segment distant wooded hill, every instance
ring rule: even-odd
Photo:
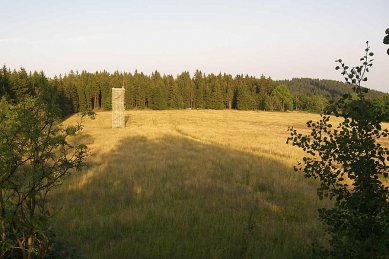
[[[320,95],[325,96],[330,98],[335,96],[339,97],[347,93],[352,93],[351,85],[345,83],[333,80],[318,79],[306,78],[294,78],[291,80],[280,80],[276,82],[286,85],[292,93],[300,93],[309,96]],[[375,98],[386,94],[372,89],[370,89],[366,96],[370,98]]]
[[[63,76],[56,76],[50,79],[46,78],[43,72],[27,73],[25,69],[11,70],[4,66],[0,71],[0,97],[15,102],[26,96],[38,94],[41,87],[50,87],[56,91],[59,103],[64,115],[87,110],[111,110],[111,88],[124,86],[126,90],[125,101],[127,109],[225,109],[278,111],[295,110],[318,112],[323,112],[330,101],[339,98],[344,94],[351,93],[351,86],[334,80],[324,80],[305,78],[297,78],[290,80],[275,81],[268,77],[262,76],[258,78],[246,75],[214,74],[205,74],[197,70],[192,77],[187,71],[176,76],[168,75],[162,75],[157,71],[147,75],[137,71],[133,73],[119,72],[110,73],[105,71],[90,73],[85,71],[79,72],[71,71]],[[389,110],[389,95],[371,89],[368,94],[380,112]]]

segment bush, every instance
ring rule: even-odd
[[[353,85],[354,97],[348,94],[330,106],[329,112],[344,119],[341,123],[335,127],[330,123],[330,116],[321,114],[321,120],[317,122],[308,121],[307,125],[311,130],[309,135],[300,134],[294,128],[289,128],[291,135],[287,141],[304,150],[307,154],[295,169],[303,172],[306,178],[313,177],[319,179],[320,185],[317,192],[320,199],[327,198],[336,200],[333,208],[323,208],[319,210],[319,215],[331,237],[330,241],[331,247],[321,255],[339,258],[389,258],[389,187],[383,183],[383,179],[388,177],[388,160],[389,150],[377,142],[378,139],[388,137],[388,130],[380,128],[384,114],[375,112],[375,108],[372,102],[365,99],[366,89],[361,86],[361,82],[368,80],[365,76],[372,64],[371,56],[373,55],[367,42],[365,54],[361,59],[362,65],[350,69],[339,59],[337,69],[341,69],[347,83]]]
[[[81,129],[81,124],[76,127],[62,128],[59,123],[59,111],[50,95],[50,91],[45,92],[43,88],[38,98],[27,97],[16,104],[10,104],[3,98],[0,105],[0,220],[1,226],[0,257],[19,258],[45,257],[52,252],[52,243],[48,221],[50,214],[47,201],[47,195],[51,190],[62,183],[65,177],[75,170],[80,170],[87,152],[87,148],[84,144],[74,146],[67,142],[69,136],[74,134]]]

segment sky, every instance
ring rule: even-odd
[[[47,76],[51,77],[74,70],[93,72],[99,70],[132,72],[136,69],[148,74],[156,70],[163,74],[171,74],[176,75],[184,71],[194,72],[197,68],[206,73],[214,73],[247,74],[259,77],[263,74],[277,80],[304,77],[338,80],[342,82],[343,78],[335,68],[335,60],[341,58],[349,67],[359,65],[367,39],[374,54],[374,63],[365,86],[389,93],[389,56],[385,53],[389,46],[382,44],[386,28],[389,28],[389,0],[358,1],[338,0],[253,1],[243,0],[149,1],[145,0],[123,1],[118,0],[102,1],[12,0],[0,0],[0,64],[13,68],[23,67],[30,71],[43,70]]]

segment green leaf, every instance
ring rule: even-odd
[[[386,35],[383,40],[384,45],[385,44],[389,44],[389,35]]]

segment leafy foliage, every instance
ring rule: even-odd
[[[388,30],[387,28],[385,32],[386,34],[386,35],[383,40],[384,45],[385,44],[389,44],[389,27]],[[388,48],[387,53],[389,56],[389,50]]]
[[[40,87],[38,96],[34,98],[30,97],[19,99],[16,104],[9,103],[3,98],[0,105],[0,218],[1,226],[0,257],[15,258],[20,257],[24,258],[43,257],[53,253],[52,248],[53,240],[50,239],[50,227],[48,223],[48,218],[51,214],[47,198],[51,190],[61,184],[66,176],[75,170],[80,170],[88,148],[84,145],[73,145],[68,140],[69,136],[76,134],[81,128],[80,124],[75,127],[62,128],[59,123],[60,113],[55,93],[43,83]]]
[[[326,254],[336,258],[389,258],[389,187],[383,183],[383,179],[388,177],[388,170],[389,150],[381,145],[377,140],[388,137],[389,133],[387,129],[382,129],[381,124],[383,117],[382,113],[376,113],[372,102],[364,98],[368,89],[361,87],[361,82],[366,81],[366,74],[372,65],[370,57],[374,55],[367,44],[365,54],[361,59],[362,65],[350,68],[340,60],[336,60],[340,65],[336,67],[337,70],[341,69],[347,83],[351,85],[355,95],[347,94],[331,105],[329,111],[338,117],[342,117],[343,121],[335,127],[330,122],[330,116],[321,114],[321,120],[317,122],[308,121],[307,126],[312,130],[309,135],[300,134],[294,128],[289,128],[291,135],[287,141],[304,150],[307,154],[295,169],[303,172],[306,177],[319,178],[320,186],[317,190],[319,198],[335,199],[335,204],[333,208],[323,208],[319,210],[319,214],[331,237],[330,243],[332,247]]]
[[[272,104],[276,111],[277,110],[285,111],[288,110],[293,110],[293,99],[287,87],[283,85],[277,85],[272,92],[271,99],[272,97]]]

